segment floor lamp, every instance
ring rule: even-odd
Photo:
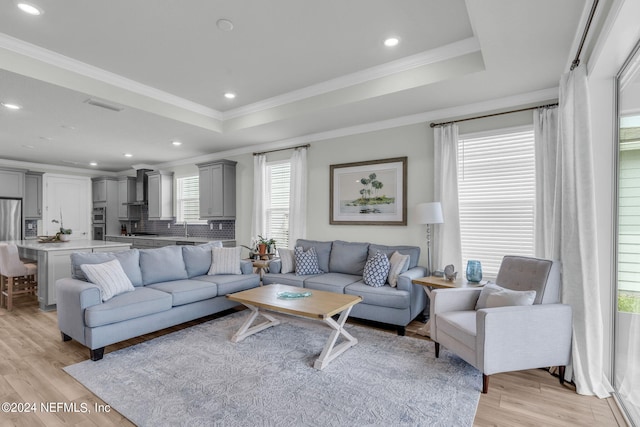
[[[426,225],[427,229],[427,275],[433,275],[431,252],[431,224],[440,224],[444,222],[441,204],[440,202],[419,203],[416,207],[416,220],[418,224]]]

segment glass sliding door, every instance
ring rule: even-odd
[[[618,144],[618,197],[617,270],[614,349],[614,389],[627,415],[634,425],[640,425],[640,53],[637,48],[626,63],[618,77],[618,115],[619,121]]]

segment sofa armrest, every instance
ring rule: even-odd
[[[279,260],[273,260],[268,264],[269,273],[273,273],[278,274],[281,272],[281,260],[277,259]]]
[[[572,334],[572,307],[565,304],[536,304],[531,306],[515,306],[480,309],[476,315],[476,331],[477,367],[487,375],[502,372],[537,368],[548,366],[565,366],[570,362]]]
[[[240,260],[241,264],[240,267],[242,274],[253,274],[253,263],[250,261],[244,260]]]
[[[64,278],[56,281],[56,288],[57,310],[58,324],[60,331],[71,337],[82,344],[86,344],[84,331],[85,327],[84,310],[88,307],[102,303],[100,289],[94,284],[87,282],[70,278]]]
[[[426,273],[426,268],[417,266],[403,273],[398,276],[397,284],[397,288],[401,290],[409,291],[410,292],[414,289],[413,286],[412,280],[422,277],[425,277]]]

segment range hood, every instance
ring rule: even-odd
[[[136,201],[127,203],[125,204],[132,206],[138,206],[147,205],[148,201],[148,177],[146,173],[152,171],[152,169],[136,169]]]

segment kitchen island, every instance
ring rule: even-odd
[[[232,247],[236,246],[236,241],[234,240],[217,239],[198,237],[171,236],[147,234],[137,235],[106,235],[105,240],[113,242],[119,242],[130,243],[133,248],[144,249],[176,245],[197,245],[207,243],[213,241],[221,241],[224,247]]]
[[[130,243],[118,242],[110,242],[98,240],[73,240],[66,242],[42,243],[37,240],[17,240],[6,242],[16,244],[22,257],[37,260],[38,264],[38,299],[41,311],[55,310],[56,306],[55,281],[59,279],[71,276],[71,266],[70,255],[75,252],[116,252],[130,249]]]

